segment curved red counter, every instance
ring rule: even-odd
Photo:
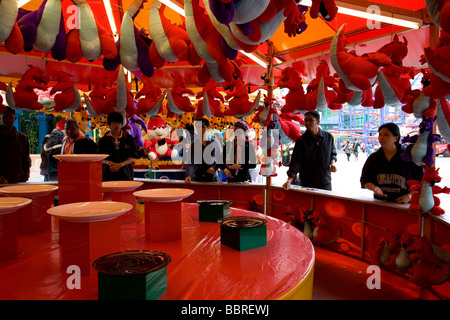
[[[278,219],[264,216],[267,221],[267,246],[244,251],[239,251],[220,244],[220,227],[218,223],[210,222],[198,222],[198,204],[184,203],[182,217],[182,241],[150,243],[145,238],[145,227],[139,215],[135,223],[122,225],[121,245],[123,250],[132,250],[145,249],[165,252],[171,256],[172,261],[167,268],[167,291],[159,299],[178,300],[239,300],[288,299],[311,299],[313,285],[314,249],[308,238],[296,228]],[[61,269],[60,250],[58,242],[58,231],[54,230],[51,243],[46,242],[42,235],[24,236],[19,240],[22,251],[18,259],[0,262],[0,282],[2,286],[0,293],[0,299],[84,299],[97,299],[97,275],[92,271],[90,276],[81,275],[80,289],[68,289],[72,274]],[[229,214],[261,216],[258,213],[232,208]]]

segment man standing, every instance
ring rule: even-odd
[[[30,174],[31,160],[29,152],[29,141],[27,136],[15,128],[14,125],[16,118],[14,110],[7,108],[2,117],[2,125],[0,128],[0,183],[4,184],[7,183],[15,183],[28,181]]]
[[[63,141],[62,148],[62,154],[97,154],[97,145],[94,141],[87,137],[80,131],[76,120],[70,118],[65,121],[65,129],[66,135]]]
[[[319,112],[314,111],[305,113],[305,122],[306,132],[296,141],[291,159],[291,163],[287,172],[288,180],[284,183],[283,188],[287,190],[290,188],[292,182],[299,172],[300,180],[300,185],[304,187],[308,187],[331,190],[331,172],[336,172],[337,170],[334,164],[337,160],[337,154],[335,149],[333,136],[319,128],[320,118]]]

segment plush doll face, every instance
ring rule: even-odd
[[[168,127],[166,123],[163,119],[159,117],[156,117],[152,119],[151,118],[147,126],[148,130],[147,133],[149,138],[152,139],[160,139],[168,137],[170,133]]]

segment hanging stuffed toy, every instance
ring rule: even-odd
[[[66,59],[66,33],[61,4],[61,0],[44,0],[38,9],[38,10],[30,12],[26,11],[18,20],[18,24],[24,39],[24,51],[29,52],[34,48],[44,53],[50,52],[53,58],[60,61]]]
[[[112,89],[107,94],[105,98],[104,109],[103,109],[105,114],[111,113],[115,111],[120,112],[126,112],[126,115],[129,117],[133,116],[136,112],[136,110],[133,95],[129,89],[129,85],[126,79],[122,65],[121,65],[119,69],[116,87]]]
[[[411,84],[409,79],[414,79],[414,67],[403,67],[403,59],[408,55],[407,40],[404,36],[403,41],[399,41],[397,34],[395,34],[392,41],[376,51],[389,56],[392,62],[392,64],[380,69],[377,79],[378,85],[375,91],[374,108],[378,109],[383,107],[386,105],[395,107],[401,105],[404,101],[405,93],[411,90]]]
[[[430,213],[436,215],[441,215],[445,213],[445,210],[440,207],[440,199],[434,195],[441,193],[450,194],[450,188],[446,187],[442,188],[435,185],[436,182],[440,182],[442,179],[439,175],[439,169],[428,165],[422,166],[424,169],[424,175],[421,182],[414,180],[408,180],[407,183],[410,187],[409,191],[413,192],[410,203],[409,208],[412,211],[420,211],[424,213]]]
[[[224,99],[229,101],[229,106],[227,110],[225,110],[224,115],[231,116],[237,118],[241,118],[249,116],[254,113],[260,102],[261,93],[259,90],[257,96],[253,102],[250,101],[246,86],[245,85],[243,80],[239,78],[236,78],[231,81],[226,83],[224,87],[228,92]]]
[[[281,113],[298,113],[306,110],[306,98],[305,93],[303,87],[303,83],[300,74],[294,69],[296,68],[288,67],[282,70],[281,75],[277,82],[277,86],[281,89],[285,88],[289,89],[289,93],[284,96],[285,101],[285,105],[281,109]],[[313,109],[308,111],[315,110]]]
[[[147,125],[147,137],[145,137],[149,140],[144,141],[144,148],[149,148],[148,158],[152,161],[158,158],[167,157],[176,157],[178,153],[176,149],[171,150],[170,145],[176,145],[178,142],[178,140],[169,138],[170,132],[166,122],[162,118],[158,116],[153,116],[149,121]]]
[[[432,133],[436,117],[432,118],[427,117],[423,117],[421,122],[419,126],[419,134],[412,137],[408,135],[402,139],[402,143],[410,143],[407,147],[405,151],[401,154],[401,158],[406,161],[413,161],[416,165],[420,166],[425,165],[430,165],[434,164],[434,152],[433,143],[441,140],[440,135]]]
[[[129,71],[140,71],[144,76],[152,77],[154,73],[154,68],[148,55],[150,39],[145,35],[144,30],[139,31],[134,24],[134,19],[140,11],[143,5],[144,0],[134,0],[127,9],[122,19],[119,40],[116,44],[118,46],[119,54],[115,59],[104,59],[103,64],[104,68],[109,71],[115,71],[120,64]]]
[[[0,97],[0,113],[4,113],[2,112],[6,111],[6,107],[3,103],[3,98],[1,94]],[[0,81],[0,91],[5,91],[5,93],[7,89],[7,85],[4,83]]]
[[[106,100],[106,96],[115,86],[110,82],[108,78],[104,77],[97,77],[92,90],[89,95],[83,94],[85,103],[88,112],[92,117],[96,117],[105,115],[104,105]]]
[[[334,90],[338,87],[337,86],[335,79],[331,76],[328,64],[325,60],[321,60],[319,64],[316,68],[316,76],[308,85],[306,89],[306,110],[316,110],[323,111],[327,109],[336,99],[337,95]]]
[[[170,111],[176,114],[180,114],[186,112],[195,112],[196,108],[192,104],[190,100],[188,95],[192,95],[194,94],[192,90],[186,88],[184,79],[180,74],[176,72],[177,73],[171,73],[172,78],[174,79],[174,83],[173,87],[169,90],[167,92],[168,107]]]
[[[232,22],[236,24],[241,24],[249,22],[255,19],[263,13],[266,9],[270,1],[271,0],[249,0],[245,1],[233,0],[207,0],[212,13],[217,20],[221,23],[227,25]]]
[[[39,110],[43,108],[43,105],[38,102],[38,96],[33,89],[38,89],[43,91],[47,91],[48,78],[43,69],[30,65],[28,69],[19,81],[13,93],[12,83],[10,83],[7,88],[6,93],[6,99],[10,108],[17,110]]]
[[[148,132],[147,127],[145,121],[138,116],[136,115],[131,116],[133,117],[128,118],[128,125],[130,128],[130,133],[131,135],[134,139],[138,148],[144,147],[144,142],[142,138],[143,136],[143,132],[141,131]]]
[[[429,14],[434,24],[446,32],[450,33],[450,0],[425,0],[426,7]]]
[[[218,84],[211,78],[210,81],[204,85],[203,89],[198,93],[195,98],[200,99],[197,104],[196,119],[200,119],[204,116],[209,117],[217,116],[215,117],[223,117],[222,104],[224,103],[224,99],[223,95],[216,90]]]
[[[74,111],[78,111],[81,107],[81,97],[77,88],[72,80],[70,75],[62,71],[56,73],[57,82],[52,88],[49,95],[55,95],[54,98],[55,103],[54,108],[54,112]]]
[[[162,93],[162,91],[154,86],[151,78],[143,76],[143,87],[136,93],[135,98],[138,102],[137,103],[137,107],[136,114],[146,114],[150,116],[155,115],[162,111],[162,103],[165,97],[165,93]]]
[[[342,86],[341,90],[343,90],[343,85],[348,90],[359,92],[367,90],[371,90],[373,84],[374,84],[378,74],[379,68],[387,66],[391,64],[391,59],[386,54],[377,52],[365,54],[359,56],[353,53],[348,53],[345,47],[345,38],[344,34],[346,25],[344,23],[336,33],[333,38],[330,50],[330,60],[333,67],[342,80],[339,86]]]
[[[329,22],[333,20],[336,16],[338,12],[338,9],[336,4],[334,0],[314,0],[310,1],[312,2],[310,10],[310,14],[311,18],[315,19],[319,16],[322,16],[325,21]]]
[[[202,68],[203,72],[203,76],[198,79],[204,83],[208,82],[210,77],[217,82],[230,81],[236,73],[237,65],[230,62],[230,60],[234,60],[237,57],[238,51],[230,47],[213,25],[209,17],[199,5],[199,0],[185,0],[186,27],[188,35],[191,40],[198,55],[205,63]]]
[[[450,141],[450,105],[448,101],[444,98],[442,98],[437,100],[437,108],[436,113],[437,121],[436,119],[437,126],[441,135],[446,141]]]
[[[67,40],[66,51],[67,59],[73,63],[78,62],[82,57],[89,61],[93,61],[103,56],[108,59],[115,59],[118,54],[118,50],[116,46],[114,38],[98,21],[86,0],[71,0],[78,7],[79,17],[78,25],[67,33]]]
[[[24,41],[23,36],[18,25],[17,19],[18,15],[18,1],[12,0],[0,0],[0,43],[5,42],[5,47],[7,51],[13,54],[18,54],[23,50],[24,46]]]
[[[279,140],[277,135],[277,131],[273,131],[271,127],[268,127],[267,130],[264,130],[259,141],[260,143],[259,147],[260,147],[262,154],[261,163],[262,161],[259,174],[265,177],[277,177],[277,167],[281,167],[282,163],[276,160],[277,156],[277,152],[279,148]]]
[[[171,23],[164,15],[165,5],[158,1],[154,1],[151,6],[149,12],[149,30],[152,41],[149,48],[149,56],[152,63],[156,68],[161,68],[166,62],[187,61],[192,65],[196,65],[200,64],[201,60],[196,52],[192,42],[189,37],[186,30],[180,26]]]

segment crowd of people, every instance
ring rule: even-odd
[[[103,181],[134,180],[133,163],[138,154],[134,138],[124,128],[124,119],[121,113],[115,112],[108,115],[107,120],[109,131],[96,143],[82,132],[74,119],[66,119],[63,126],[57,126],[43,141],[41,171],[45,181],[57,181],[58,162],[52,155],[61,154],[88,154],[99,153],[109,155],[102,162],[102,171]],[[234,122],[232,133],[223,144],[207,134],[210,123],[207,119],[200,119],[201,127],[197,128],[195,137],[182,157],[185,167],[185,182],[219,182],[219,171],[223,172],[229,182],[251,182],[250,170],[256,167],[257,157],[254,143],[249,138],[249,128],[245,121]],[[402,203],[408,203],[411,197],[406,180],[422,180],[422,168],[411,162],[404,161],[400,156],[404,150],[400,143],[401,139],[399,127],[393,123],[388,123],[378,127],[380,148],[374,152],[364,149],[369,155],[363,167],[360,180],[361,187],[373,191],[375,199],[385,199]],[[337,171],[337,154],[333,136],[320,128],[320,116],[318,112],[312,111],[304,114],[306,131],[295,143],[287,174],[287,179],[283,186],[286,191],[293,185],[328,190],[332,190],[331,173]],[[0,184],[25,182],[29,179],[31,162],[28,137],[13,126],[16,119],[14,110],[8,108],[3,114],[0,130]],[[346,141],[342,149],[347,156],[348,162],[352,153],[357,161],[362,146],[356,139],[352,142]],[[207,150],[209,157],[203,157]],[[201,154],[200,160],[194,158]]]

